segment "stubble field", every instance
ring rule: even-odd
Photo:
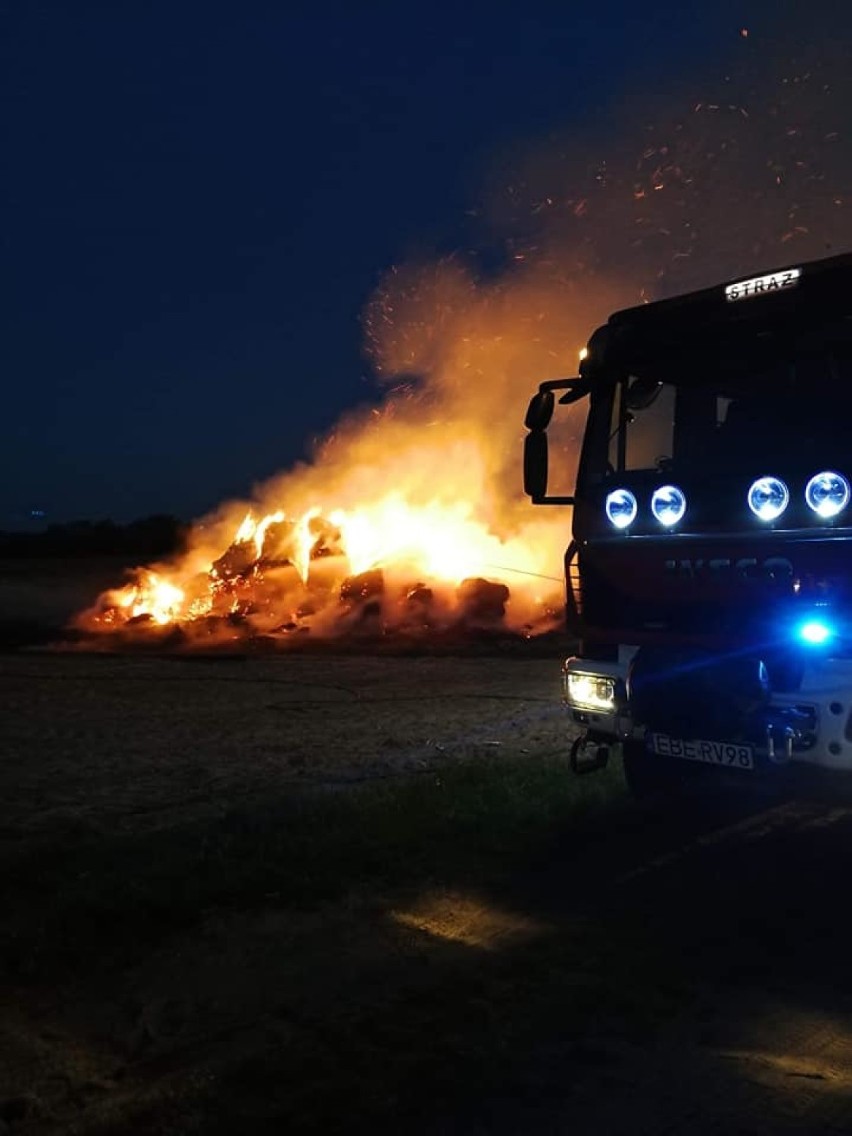
[[[844,896],[852,841],[852,808],[840,796],[806,801],[765,790],[639,807],[627,799],[617,757],[602,775],[573,780],[564,757],[571,728],[558,701],[559,658],[479,643],[467,655],[301,654],[193,657],[16,650],[0,655],[2,730],[0,852],[0,1132],[16,1134],[359,1132],[477,1133],[846,1132],[852,1123],[852,990],[847,976],[850,936]]]

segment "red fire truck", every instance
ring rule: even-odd
[[[613,745],[621,745],[627,782],[638,795],[678,785],[701,768],[715,767],[749,779],[783,764],[852,771],[852,253],[739,279],[694,293],[617,312],[590,337],[576,378],[542,382],[527,411],[524,462],[525,491],[536,505],[573,505],[573,537],[565,557],[568,626],[578,637],[578,653],[563,664],[563,698],[581,732],[571,750],[571,766],[580,773],[604,766]],[[560,404],[589,401],[573,496],[548,495],[548,433],[557,397]]]

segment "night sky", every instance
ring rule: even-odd
[[[477,220],[479,195],[500,154],[551,131],[590,130],[642,98],[723,67],[748,26],[750,46],[770,33],[781,7],[776,3],[425,4],[375,3],[103,4],[29,1],[3,6],[0,71],[3,89],[2,458],[0,527],[15,527],[31,508],[45,509],[49,520],[107,517],[123,520],[162,511],[192,518],[291,464],[350,406],[381,397],[364,354],[362,312],[383,272],[412,255],[436,256],[494,241]],[[807,4],[814,36],[827,34]]]

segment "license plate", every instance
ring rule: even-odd
[[[751,746],[740,743],[694,739],[683,739],[671,737],[665,734],[651,732],[647,736],[647,744],[650,751],[662,756],[704,763],[726,768],[754,769],[754,754]]]

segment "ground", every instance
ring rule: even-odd
[[[852,1015],[845,902],[852,810],[841,803],[738,794],[672,813],[626,800],[617,766],[579,783],[566,773],[556,661],[515,658],[288,657],[202,660],[41,653],[6,654],[0,661],[5,733],[0,781],[6,926],[3,936],[0,1114],[11,1133],[149,1133],[249,1131],[575,1132],[842,1132],[852,1124]]]
[[[28,648],[1,653],[0,823],[0,1136],[272,1132],[550,1133],[838,1133],[852,1130],[852,993],[847,895],[852,846],[852,794],[840,787],[806,795],[743,783],[683,800],[636,805],[627,798],[617,754],[604,772],[578,780],[567,772],[567,740],[573,729],[559,703],[558,654],[482,642],[468,655],[287,654],[192,657],[91,654]]]

